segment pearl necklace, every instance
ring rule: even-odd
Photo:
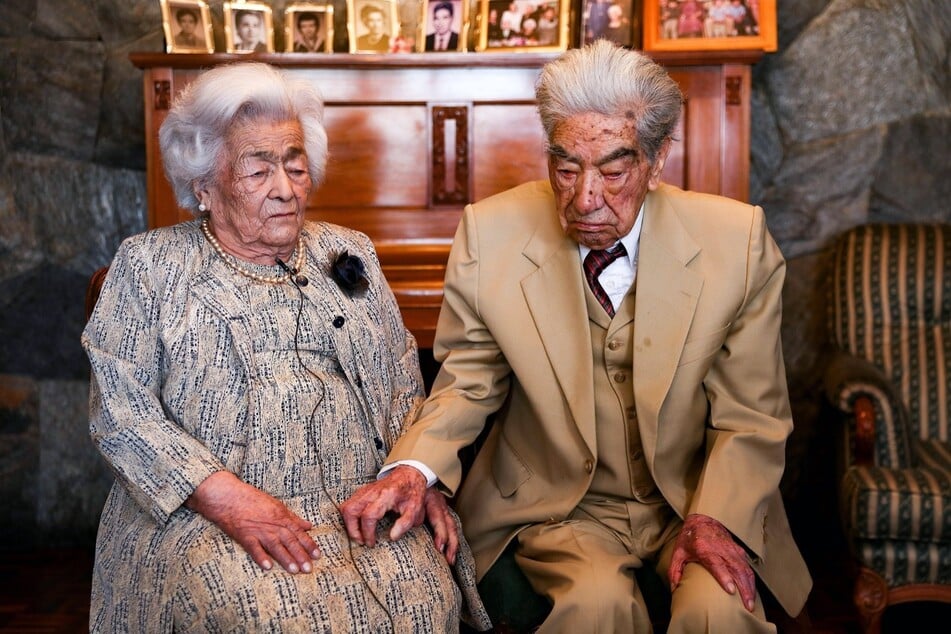
[[[292,275],[297,275],[305,263],[305,255],[303,235],[299,236],[296,251],[297,255],[294,268],[284,274],[276,276],[265,276],[257,274],[243,267],[235,257],[226,253],[210,229],[208,219],[204,218],[201,223],[202,231],[214,250],[231,269],[240,274],[256,281],[268,284],[281,284],[291,279]],[[305,280],[304,276],[298,276]]]

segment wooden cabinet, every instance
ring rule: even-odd
[[[442,282],[449,248],[463,205],[529,180],[547,177],[543,134],[534,105],[534,83],[541,65],[557,56],[549,53],[438,53],[395,55],[327,55],[267,54],[254,57],[316,84],[325,98],[330,157],[325,183],[312,195],[307,216],[356,228],[372,237],[407,324],[424,348],[431,346],[442,294]],[[657,54],[655,59],[666,66],[687,95],[682,126],[664,171],[665,181],[690,189],[747,199],[749,171],[750,67],[762,54],[754,51]],[[149,227],[168,225],[190,218],[190,213],[178,209],[162,170],[157,133],[175,94],[211,65],[248,60],[248,56],[135,53],[130,58],[143,72],[146,132]]]

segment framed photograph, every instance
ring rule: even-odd
[[[479,0],[479,27],[477,51],[513,52],[524,51],[552,52],[567,50],[570,29],[570,0]]]
[[[770,52],[777,50],[776,11],[776,0],[645,0],[644,15],[643,46],[646,51],[683,51],[755,49]]]
[[[400,37],[400,24],[397,11],[397,0],[347,0],[349,40],[350,53],[386,53],[399,51]]]
[[[422,14],[420,22],[420,32],[417,40],[419,52],[466,51],[468,24],[468,1],[460,0],[422,0]]]
[[[226,50],[230,53],[245,53],[274,52],[274,38],[272,12],[270,5],[254,2],[225,2],[223,7],[226,41]]]
[[[201,0],[161,0],[161,7],[163,19],[163,26],[166,44],[166,52],[173,53],[214,53],[214,47],[212,23],[208,5]]]
[[[580,22],[580,45],[590,44],[597,39],[602,38],[607,39],[619,45],[629,47],[639,47],[641,40],[641,0],[582,0]]]
[[[333,6],[310,3],[296,3],[285,8],[284,12],[285,36],[285,52],[314,53],[331,53],[333,49]]]

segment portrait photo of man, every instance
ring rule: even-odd
[[[285,39],[287,52],[308,53],[323,53],[332,51],[333,29],[333,7],[328,5],[303,4],[290,6],[285,10]]]
[[[461,1],[445,0],[437,0],[429,4],[429,15],[427,15],[427,30],[424,47],[424,51],[460,51]]]
[[[240,2],[225,2],[224,7],[224,13],[226,33],[227,52],[238,53],[261,53],[274,51],[272,18],[270,6],[262,3]]]

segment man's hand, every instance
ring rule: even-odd
[[[455,560],[459,544],[456,521],[449,509],[446,497],[433,486],[427,490],[424,502],[427,521],[431,526],[436,549],[443,553],[447,561],[451,565],[455,564]]]
[[[390,539],[395,541],[411,529],[421,524],[431,509],[438,515],[438,501],[428,498],[426,479],[420,471],[410,466],[400,465],[391,470],[383,478],[359,488],[340,508],[348,534],[355,542],[372,547],[376,544],[376,525],[388,512],[393,511],[399,516],[391,528],[389,535]]]
[[[186,506],[213,522],[224,532],[241,545],[261,568],[269,571],[272,567],[271,557],[290,573],[311,572],[311,561],[321,557],[318,546],[307,532],[313,525],[293,513],[279,500],[244,482],[228,471],[218,471],[205,479],[185,502]]]
[[[726,592],[733,594],[739,589],[740,596],[746,608],[752,613],[755,603],[755,574],[747,561],[744,549],[734,541],[728,530],[718,521],[708,516],[697,514],[691,514],[686,517],[674,549],[668,574],[672,592],[679,585],[686,563],[698,563],[711,573]]]

